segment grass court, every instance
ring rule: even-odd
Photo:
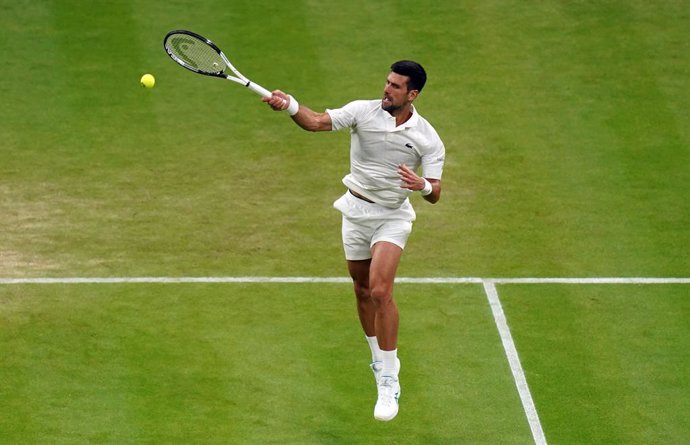
[[[69,1],[13,2],[0,6],[2,65],[0,134],[0,443],[458,444],[626,444],[681,443],[688,437],[690,341],[690,199],[690,64],[688,60],[690,7],[687,1],[531,2],[506,1],[196,2]],[[354,99],[380,97],[390,63],[409,57],[425,66],[430,79],[415,105],[440,133],[447,150],[442,199],[435,207],[413,197],[418,218],[400,267],[396,295],[400,309],[401,409],[393,423],[374,422],[375,388],[340,245],[340,217],[331,205],[344,191],[340,180],[348,170],[349,134],[309,134],[235,84],[196,75],[177,67],[164,53],[161,40],[170,29],[193,30],[215,41],[246,76],[269,89],[283,89],[314,110],[338,107]],[[544,436],[535,435],[486,284],[493,283]],[[147,91],[138,85],[142,73],[156,75],[156,88]]]

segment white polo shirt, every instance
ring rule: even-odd
[[[395,118],[381,107],[381,100],[356,100],[338,109],[326,109],[332,120],[332,130],[336,131],[346,128],[351,128],[350,173],[343,178],[343,183],[350,189],[385,207],[399,208],[413,191],[401,188],[401,181],[397,173],[398,165],[404,164],[416,171],[421,165],[424,178],[441,179],[445,154],[445,148],[435,129],[412,108],[412,115],[408,121],[397,127]]]

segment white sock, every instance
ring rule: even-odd
[[[372,362],[382,362],[381,351],[378,344],[378,343],[376,335],[372,337],[366,336],[367,341],[371,350],[372,358]]]
[[[397,349],[390,351],[381,350],[381,356],[383,364],[382,374],[380,375],[387,376],[392,376],[397,378],[399,370],[397,366]]]

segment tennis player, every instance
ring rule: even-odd
[[[351,134],[350,157],[350,172],[342,180],[348,191],[333,204],[342,214],[342,238],[348,269],[353,281],[359,317],[372,353],[371,367],[377,384],[378,396],[374,411],[375,419],[385,421],[392,420],[398,412],[400,362],[397,356],[397,344],[399,317],[393,294],[395,274],[416,216],[408,197],[414,192],[419,192],[427,202],[436,203],[440,197],[445,148],[436,131],[416,110],[413,104],[426,83],[426,72],[417,62],[403,60],[392,64],[381,99],[353,101],[342,107],[319,113],[299,104],[293,97],[279,90],[273,91],[272,96],[261,99],[277,111],[287,110],[296,124],[307,131],[335,131],[348,128]],[[415,172],[421,167],[424,176],[420,176]]]

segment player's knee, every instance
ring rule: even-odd
[[[379,307],[384,307],[392,303],[393,298],[392,291],[392,287],[387,285],[376,285],[371,287],[370,294],[375,303]]]
[[[368,283],[364,283],[354,280],[353,285],[354,283],[354,292],[358,300],[369,300],[371,296],[369,287]]]

